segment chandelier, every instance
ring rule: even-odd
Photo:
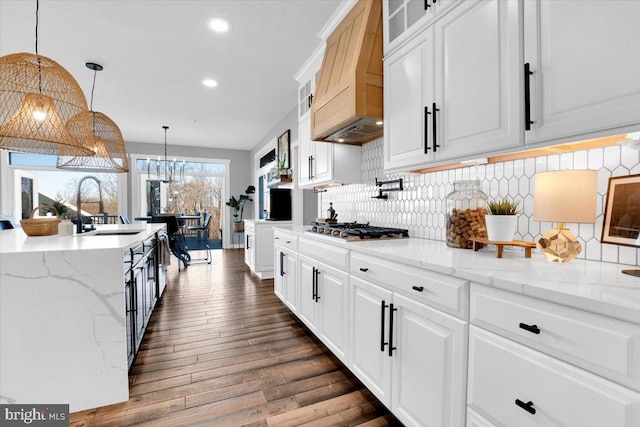
[[[184,180],[185,161],[177,162],[175,158],[170,162],[168,161],[167,154],[167,131],[170,127],[165,125],[166,126],[162,126],[165,134],[164,139],[164,161],[159,156],[156,163],[156,179],[165,183],[178,183]],[[151,179],[151,162],[150,158],[147,158],[147,173],[148,179]]]
[[[111,119],[102,113],[93,111],[93,99],[97,72],[103,70],[103,66],[87,61],[86,67],[94,71],[94,77],[91,93],[90,110],[70,119],[67,127],[72,135],[79,140],[84,140],[84,145],[92,149],[93,156],[75,155],[65,146],[60,147],[57,160],[57,167],[61,169],[69,169],[96,172],[114,172],[119,173],[128,171],[128,164],[124,142],[120,129]],[[84,135],[82,126],[77,126],[76,123],[84,123],[88,119],[91,124],[91,135]]]
[[[65,147],[69,153],[76,155],[93,155],[93,151],[70,133],[67,127],[71,118],[79,117],[75,125],[76,129],[84,135],[91,134],[91,122],[79,115],[88,111],[85,96],[77,82],[69,72],[52,59],[39,55],[38,50],[38,22],[39,2],[36,0],[36,24],[35,55],[30,53],[15,53],[0,57],[0,149],[43,154],[58,154],[59,147]]]

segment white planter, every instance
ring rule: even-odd
[[[517,228],[517,215],[486,215],[485,218],[488,239],[491,241],[502,242],[508,242],[512,241]]]

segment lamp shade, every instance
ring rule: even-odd
[[[83,145],[92,149],[93,156],[74,155],[71,149],[66,146],[61,146],[58,153],[57,167],[61,169],[78,170],[89,172],[128,172],[128,164],[124,141],[120,129],[109,117],[99,112],[89,111],[69,119],[68,130],[77,140],[83,140]],[[93,130],[92,135],[85,135],[84,122],[88,119],[83,116],[89,116],[93,124]]]
[[[85,97],[80,87],[71,74],[56,62],[41,55],[26,53],[16,53],[0,57],[0,148],[24,152],[57,155],[59,146],[65,146],[75,154],[92,155],[92,150],[84,146],[68,132],[67,126],[69,119],[88,110]],[[86,135],[91,135],[91,124],[89,119],[80,124]]]
[[[539,173],[535,175],[534,210],[534,220],[564,223],[595,223],[596,217],[597,171],[589,170],[563,170]]]

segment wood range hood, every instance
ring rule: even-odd
[[[327,39],[324,56],[311,109],[311,140],[359,145],[383,136],[383,48],[382,11],[381,0],[359,0]]]

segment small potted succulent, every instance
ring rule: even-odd
[[[518,207],[519,203],[505,198],[506,199],[491,201],[487,203],[487,215],[485,215],[485,219],[487,231],[487,236],[490,241],[499,242],[511,242],[517,229],[517,215],[520,213]]]

